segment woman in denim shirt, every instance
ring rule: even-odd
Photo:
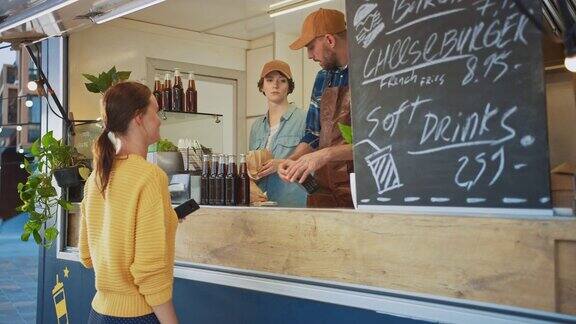
[[[277,173],[278,165],[291,154],[299,143],[304,134],[306,116],[305,112],[288,102],[287,97],[294,89],[294,84],[289,65],[283,61],[273,60],[264,65],[258,85],[259,90],[268,98],[268,110],[267,114],[257,119],[254,123],[251,130],[249,145],[250,150],[268,149],[273,154],[274,159],[265,164],[259,174],[260,179],[257,183],[261,190],[267,193],[268,200],[276,202],[283,207],[306,207],[306,192],[297,183],[287,183],[281,180]]]

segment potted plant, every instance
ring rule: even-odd
[[[107,89],[111,86],[128,79],[131,73],[130,71],[117,71],[114,65],[110,70],[106,72],[102,72],[97,76],[89,74],[83,74],[84,77],[90,81],[90,83],[85,83],[86,88],[89,92],[96,93],[104,94]]]
[[[29,175],[27,182],[18,184],[18,192],[23,203],[17,210],[29,213],[29,218],[24,227],[21,239],[26,242],[32,234],[37,244],[50,247],[58,235],[55,219],[58,205],[68,211],[72,206],[70,200],[65,197],[66,190],[62,190],[62,194],[59,198],[53,182],[57,173],[62,175],[61,181],[64,187],[74,184],[78,185],[89,175],[89,169],[81,163],[80,158],[73,148],[54,138],[52,130],[33,143],[30,149],[30,155],[34,159],[31,163],[25,158],[24,166]],[[42,229],[46,224],[46,228],[42,234]],[[53,218],[54,222],[50,223]]]
[[[167,173],[179,172],[184,170],[184,165],[182,155],[179,151],[177,146],[167,139],[160,139],[155,145],[156,150],[155,155],[155,163],[162,169]]]

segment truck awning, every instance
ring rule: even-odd
[[[34,43],[50,37],[69,34],[77,30],[85,28],[97,23],[101,23],[142,9],[166,0],[12,0],[0,2],[0,42],[10,42],[14,47],[20,44]]]

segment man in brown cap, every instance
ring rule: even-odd
[[[307,207],[353,207],[348,173],[353,172],[353,157],[351,144],[346,144],[339,130],[338,123],[351,125],[350,108],[350,93],[348,85],[348,46],[344,14],[338,10],[320,9],[308,15],[303,24],[300,37],[289,47],[295,51],[306,46],[309,58],[319,63],[322,69],[317,75],[314,85],[307,117],[305,134],[295,151],[289,158],[279,166],[279,176],[286,181],[303,183],[309,175],[313,173],[321,189],[308,196]]]

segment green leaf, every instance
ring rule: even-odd
[[[44,232],[46,240],[50,242],[54,241],[57,237],[59,233],[59,231],[54,227],[49,227],[51,228],[46,229],[45,234]]]
[[[35,157],[39,156],[41,152],[40,147],[40,139],[39,139],[35,141],[34,141],[31,147],[30,148],[30,153]]]
[[[68,211],[72,209],[73,207],[73,206],[69,201],[62,199],[58,199],[58,204],[64,209]]]
[[[112,80],[111,75],[110,75],[107,73],[101,73],[99,77],[100,80],[99,80],[98,84],[102,93],[106,91],[111,85],[112,84]]]
[[[109,75],[111,80],[111,84],[113,85],[117,83],[118,83],[118,78],[116,68],[114,65],[108,72],[108,76]]]
[[[94,93],[100,93],[100,88],[98,84],[99,83],[85,83],[85,85],[88,91]]]
[[[44,162],[40,161],[35,164],[35,171],[38,172],[42,172],[42,170],[44,166]]]
[[[30,226],[32,231],[33,228],[34,229],[40,229],[43,215],[42,214],[35,211],[31,211],[33,212],[30,212],[30,218],[28,222],[25,226]]]
[[[121,71],[117,72],[117,79],[121,81],[123,81],[129,79],[131,72],[129,71]]]
[[[39,197],[46,198],[55,197],[57,194],[56,190],[54,187],[50,186],[51,187],[44,187],[38,188],[38,194],[41,196]]]
[[[89,168],[82,166],[83,167],[79,167],[79,173],[83,180],[87,180],[91,172]]]
[[[352,144],[353,138],[352,127],[348,125],[345,125],[341,123],[338,123],[338,126],[343,137],[346,143],[351,144]]]
[[[24,159],[24,169],[30,174],[32,174],[33,173],[32,166],[27,159]]]
[[[157,152],[176,152],[178,151],[178,147],[171,142],[170,140],[166,139],[161,139],[156,143],[157,145]]]
[[[53,137],[53,133],[54,132],[50,131],[44,135],[41,140],[42,148],[43,149],[49,152],[45,152],[46,154],[59,146],[59,142]]]
[[[29,240],[30,232],[26,232],[22,234],[21,237],[21,241],[27,241]]]
[[[41,244],[42,243],[42,239],[38,231],[39,230],[36,230],[32,231],[33,236],[35,241],[37,244]]]
[[[20,198],[22,201],[26,201],[31,200],[34,198],[35,194],[35,190],[33,189],[27,189],[29,190],[25,190],[21,192],[20,193]]]
[[[53,141],[54,140],[53,135],[53,131],[49,131],[43,136],[42,137],[41,142],[42,146],[47,147],[51,146],[50,145]]]
[[[83,76],[91,82],[94,83],[98,83],[98,77],[94,76],[95,75],[86,74],[82,74]]]
[[[18,192],[21,192],[24,187],[24,183],[18,183],[17,188]]]

